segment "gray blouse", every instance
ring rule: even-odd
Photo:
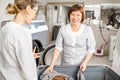
[[[83,60],[84,59],[86,54],[91,53],[93,54],[95,51],[95,43],[96,45],[94,35],[92,30],[91,27],[87,26],[83,24],[81,24],[80,28],[77,32],[73,32],[71,28],[71,25],[69,24],[62,26],[59,31],[56,41],[56,47],[54,47],[60,51],[63,51],[61,64],[64,65],[80,65],[80,64]]]

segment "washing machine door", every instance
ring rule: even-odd
[[[36,39],[32,40],[33,48],[34,49],[36,47],[35,53],[39,53],[43,51],[44,49],[42,43],[38,40],[34,40]]]
[[[42,43],[38,40],[32,40],[33,49],[33,51],[36,46],[35,54],[36,53],[41,53],[44,49]],[[39,58],[36,58],[36,64],[38,67],[39,63]]]
[[[43,65],[50,65],[51,63],[51,62],[53,55],[55,47],[55,41],[52,41],[54,42],[50,42],[49,45],[48,43],[42,54],[41,59]],[[61,64],[61,60],[62,52],[61,52],[55,64],[56,65],[60,65]]]

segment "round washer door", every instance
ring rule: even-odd
[[[44,49],[42,43],[38,40],[34,40],[36,39],[32,40],[33,51],[36,46],[35,54],[36,53],[41,53]],[[34,59],[36,60],[36,64],[38,67],[39,63],[39,58]]]
[[[51,63],[51,62],[53,55],[55,47],[55,42],[51,42],[53,43],[48,44],[44,51],[43,50],[42,57],[42,61],[43,65],[50,65]],[[61,63],[61,61],[62,51],[58,57],[57,61],[56,61],[55,65],[60,65]]]

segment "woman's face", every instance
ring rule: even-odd
[[[33,19],[35,19],[36,14],[38,9],[38,7],[33,7],[35,8],[31,8],[26,20],[26,23],[29,24],[30,24]]]
[[[70,15],[70,23],[74,25],[80,24],[80,23],[82,19],[82,13],[78,10],[76,11],[72,11],[72,13]]]

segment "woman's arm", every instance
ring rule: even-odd
[[[58,57],[63,48],[63,40],[62,29],[60,27],[59,33],[58,33],[55,45],[55,48],[52,59],[51,64],[47,69],[46,71],[48,71],[48,70],[52,72],[53,68]]]
[[[51,63],[51,65],[45,70],[48,71],[52,72],[53,70],[53,68],[58,57],[60,53],[61,52],[57,49],[55,49],[54,52]]]
[[[91,58],[93,54],[94,53],[88,53],[85,57],[85,58],[81,65],[80,64],[80,69],[81,71],[85,71],[86,67],[86,65],[89,61]]]
[[[52,60],[51,65],[54,65],[60,53],[60,52],[57,48],[56,50],[55,48],[54,53]]]
[[[89,29],[88,33],[89,31],[88,35],[89,33],[88,42],[86,43],[88,48],[87,53],[81,65],[80,66],[80,70],[85,71],[86,67],[87,62],[88,63],[92,56],[95,51],[96,44],[94,35],[92,30],[89,26]]]

